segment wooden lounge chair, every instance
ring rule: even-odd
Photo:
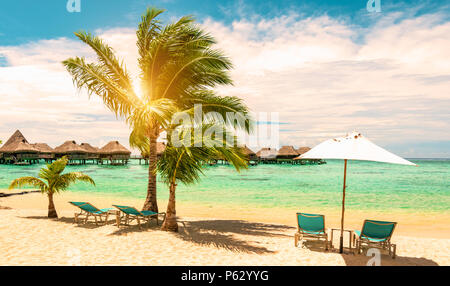
[[[396,245],[391,243],[391,238],[397,223],[393,222],[370,220],[365,220],[361,231],[354,230],[353,242],[355,246],[356,253],[360,253],[363,245],[365,246],[378,248],[388,250],[389,255],[395,260],[396,254]]]
[[[324,215],[317,214],[297,213],[298,231],[294,236],[295,240],[295,246],[298,247],[298,241],[307,238],[311,238],[324,241],[325,250],[328,250],[331,245],[330,241],[328,239],[328,235],[325,229],[325,219]]]
[[[129,225],[129,222],[136,219],[140,229],[141,227],[141,219],[144,223],[145,221],[149,222],[152,218],[156,219],[156,222],[158,226],[159,224],[159,220],[158,218],[160,214],[164,215],[164,220],[165,218],[165,214],[164,212],[160,213],[158,213],[150,211],[140,211],[133,207],[128,206],[116,205],[112,205],[115,207],[120,210],[123,214],[122,216],[117,215],[116,219],[117,225],[119,228],[122,221],[123,221],[125,225]]]
[[[97,226],[100,221],[100,223],[104,222],[106,224],[108,220],[109,212],[114,209],[113,208],[109,208],[99,209],[87,202],[68,202],[71,204],[79,208],[80,208],[81,212],[79,213],[75,213],[74,215],[74,219],[76,223],[78,223],[81,216],[85,216],[84,219],[84,223],[87,223],[89,217],[92,216],[95,218],[95,222]],[[102,219],[104,216],[105,220],[103,221]]]

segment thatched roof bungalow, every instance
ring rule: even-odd
[[[100,149],[91,145],[88,143],[82,143],[81,142],[80,147],[86,151],[88,159],[98,159],[100,156]]]
[[[245,146],[241,147],[241,149],[244,155],[246,155],[247,159],[250,160],[257,160],[258,158],[255,152],[253,151],[245,145],[243,145]]]
[[[15,154],[17,159],[25,160],[29,160],[31,159],[33,160],[38,159],[38,155],[39,151],[34,147],[30,144],[26,142],[24,141],[19,142],[14,149],[12,153],[14,153]]]
[[[4,158],[11,157],[18,159],[34,160],[38,158],[38,150],[30,144],[19,130],[16,130],[13,134],[7,141],[0,149],[0,153],[2,153]]]
[[[31,145],[38,150],[40,159],[50,159],[54,158],[55,154],[54,153],[54,149],[49,146],[48,144],[44,143],[35,143]]]
[[[257,152],[256,155],[259,159],[264,160],[271,160],[275,159],[277,154],[277,150],[273,148],[263,148]]]
[[[310,150],[312,149],[309,147],[300,147],[296,150],[299,156],[300,155],[301,155],[309,151]]]
[[[106,159],[115,160],[128,160],[130,157],[131,152],[117,141],[111,141],[100,149],[99,152],[101,157]]]
[[[12,153],[14,152],[17,146],[20,142],[28,143],[28,142],[21,132],[18,130],[16,130],[13,134],[3,145],[0,149],[0,153],[6,153],[4,154]]]
[[[53,152],[56,156],[57,157],[68,156],[69,161],[70,160],[83,160],[87,159],[88,154],[86,150],[80,146],[76,144],[77,143],[73,140],[68,140],[61,145],[55,148]]]
[[[49,154],[54,152],[54,149],[49,146],[48,144],[44,143],[33,143],[32,146],[39,150],[40,153]]]
[[[278,159],[292,159],[298,156],[298,152],[295,150],[293,146],[282,146],[278,151],[276,157]]]

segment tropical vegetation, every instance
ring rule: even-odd
[[[125,119],[131,128],[130,145],[141,150],[147,149],[149,164],[147,194],[143,209],[158,212],[156,189],[157,139],[167,131],[174,110],[192,110],[195,104],[202,104],[202,113],[216,112],[226,118],[226,112],[235,112],[247,116],[248,109],[239,98],[230,96],[220,97],[212,89],[219,85],[232,85],[229,71],[232,65],[229,59],[220,51],[212,47],[216,42],[214,38],[199,27],[191,16],[185,16],[174,22],[165,25],[158,18],[165,10],[149,8],[143,15],[136,31],[137,38],[139,77],[139,85],[135,85],[125,65],[116,55],[113,49],[98,37],[83,31],[74,34],[97,54],[97,61],[89,64],[84,57],[69,58],[63,62],[78,89],[86,89],[90,95],[94,94],[102,98],[105,105],[118,117]],[[237,126],[247,130],[249,125]]]
[[[47,194],[49,202],[48,207],[48,218],[57,218],[58,216],[53,199],[53,195],[68,189],[71,184],[80,181],[86,182],[95,185],[95,183],[93,179],[87,175],[81,172],[73,172],[62,174],[68,162],[66,155],[50,164],[48,164],[40,170],[38,177],[27,176],[16,179],[11,182],[9,189],[19,188],[25,186],[29,186],[37,188],[41,191],[42,194]]]
[[[236,138],[229,135],[224,127],[217,127],[217,124],[206,123],[202,125],[203,135],[208,128],[215,127],[216,132],[211,137],[197,136],[192,127],[180,126],[168,130],[168,144],[160,160],[158,160],[157,169],[162,179],[169,186],[169,197],[165,220],[162,226],[162,230],[178,232],[178,226],[176,216],[176,206],[175,194],[178,183],[189,184],[196,183],[200,178],[204,165],[212,160],[219,158],[225,159],[233,165],[237,171],[243,168],[247,168],[247,160],[241,149],[235,145]],[[170,137],[175,133],[179,141],[192,143],[176,147],[172,142],[178,142]],[[232,140],[227,141],[231,136]],[[198,145],[202,145],[199,147],[194,147]]]

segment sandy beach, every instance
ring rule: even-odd
[[[56,197],[56,205],[60,217],[56,220],[47,218],[46,197],[37,193],[13,196],[0,199],[0,247],[3,254],[0,258],[0,265],[365,265],[371,257],[363,255],[339,254],[335,250],[326,252],[321,249],[314,243],[306,243],[299,247],[294,247],[295,217],[289,210],[266,212],[250,209],[242,210],[229,210],[225,213],[223,207],[202,207],[180,203],[178,207],[180,232],[176,234],[160,231],[153,221],[151,227],[141,230],[135,225],[117,228],[112,217],[108,225],[98,226],[92,223],[76,225],[73,220],[73,215],[76,210],[67,201],[81,199],[80,194],[67,192]],[[406,218],[400,217],[399,229],[393,237],[393,242],[397,244],[397,257],[395,261],[383,253],[381,265],[450,265],[450,247],[449,230],[444,219],[437,221],[435,216],[433,227],[426,227],[427,217],[415,221],[415,224],[408,224]],[[112,202],[139,206],[143,203],[138,200],[108,197],[89,196],[88,200],[101,208],[110,206]],[[347,225],[349,229],[358,221],[357,214],[350,214]],[[338,227],[336,220],[332,215],[327,221],[328,227]],[[434,228],[434,231],[425,233],[429,236],[423,236],[423,230]],[[162,202],[159,208],[164,209],[166,204]],[[338,240],[335,233],[334,246]],[[418,235],[413,236],[414,229]]]

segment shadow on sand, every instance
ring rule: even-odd
[[[122,235],[126,236],[128,233],[139,232],[156,231],[160,230],[161,224],[157,225],[154,221],[151,221],[149,225],[149,223],[143,223],[141,228],[136,224],[125,225],[121,225],[120,228],[116,228],[118,229],[109,235]]]
[[[29,194],[34,193],[40,193],[40,191],[36,191],[37,190],[33,191],[27,191],[7,193],[0,192],[0,197],[7,197],[21,195]]]
[[[382,252],[380,265],[383,266],[437,266],[438,264],[434,261],[426,258],[422,258],[401,256],[397,255],[395,259],[392,259],[389,255]],[[344,248],[344,254],[340,254],[344,260],[347,266],[366,266],[373,256],[366,256],[366,251],[361,254],[352,254],[353,251],[347,248]],[[338,249],[334,248],[330,250],[326,251],[322,243],[315,241],[305,241],[302,245],[312,251],[327,253],[338,253]]]
[[[261,243],[257,240],[257,236],[266,237],[280,236],[285,237],[288,235],[278,233],[292,228],[291,227],[280,225],[269,224],[249,222],[240,220],[209,220],[187,221],[180,220],[181,226],[176,236],[183,240],[202,245],[211,245],[215,247],[229,250],[235,252],[241,252],[261,254],[268,253],[273,253],[274,251],[270,250],[263,246],[257,246]],[[236,238],[233,234],[255,236],[245,240]]]
[[[285,237],[289,235],[278,233],[293,228],[286,226],[260,223],[256,223],[238,220],[208,220],[188,221],[179,219],[179,232],[172,235],[186,241],[201,245],[211,245],[215,247],[229,250],[235,252],[258,253],[258,254],[274,252],[262,246],[256,246],[260,243],[254,238],[250,241],[238,239],[232,234],[267,237],[268,236],[278,236]],[[148,227],[148,224],[139,229],[138,225],[123,226],[119,229],[110,235],[127,235],[127,233],[135,232],[158,231],[161,225],[157,226],[153,220]]]
[[[382,253],[381,256],[380,266],[438,266],[438,263],[430,259],[424,258],[400,256],[397,255],[395,259],[393,259],[387,254]],[[366,266],[370,260],[374,258],[373,256],[366,256],[365,251],[361,254],[341,254],[347,266]]]
[[[186,241],[201,245],[213,246],[235,252],[239,252],[259,254],[267,254],[275,252],[265,247],[258,241],[258,237],[292,237],[282,232],[295,229],[293,227],[271,224],[250,222],[239,220],[201,220],[193,221],[179,220],[179,233],[173,233],[174,236]],[[425,258],[398,256],[394,260],[388,255],[381,253],[381,266],[434,266],[438,265],[435,261]],[[122,226],[109,235],[126,235],[135,232],[146,232],[159,231],[161,227],[153,221],[149,224],[144,224],[141,230],[137,225]],[[340,254],[348,266],[365,266],[372,257],[366,255],[364,251],[362,254],[352,254],[350,249],[344,249],[345,254]],[[103,224],[96,225],[92,220],[85,224],[75,224],[73,218],[67,217],[63,217],[56,219],[50,219],[45,216],[27,216],[22,218],[32,219],[51,220],[69,224],[84,228],[91,229],[102,227]],[[307,240],[300,243],[299,247],[304,247],[312,251],[334,254],[338,254],[336,248],[326,251],[322,242]],[[239,239],[232,234],[245,235],[249,235],[248,240],[244,239]],[[109,220],[108,225],[114,225],[115,220]]]
[[[52,221],[65,223],[79,227],[89,229],[93,229],[98,228],[104,226],[104,224],[100,222],[97,226],[94,221],[91,220],[86,223],[78,223],[78,224],[74,222],[74,218],[68,217],[60,217],[56,219],[54,218],[49,218],[46,216],[27,216],[21,218],[31,219],[35,219],[48,220]],[[109,219],[111,220],[108,220],[108,225],[113,225],[111,224],[115,223],[115,219],[113,220]]]

